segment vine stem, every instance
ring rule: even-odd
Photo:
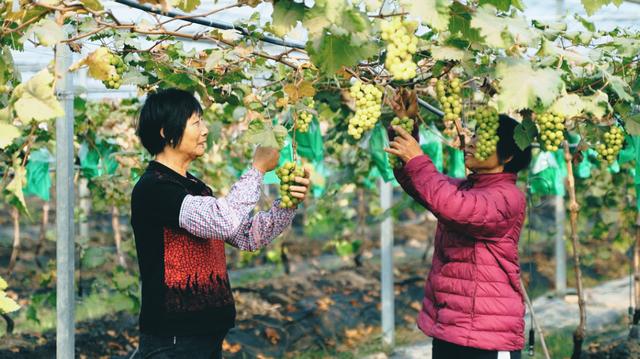
[[[574,268],[574,272],[576,279],[576,285],[580,317],[579,323],[573,334],[574,347],[571,359],[579,359],[581,355],[583,340],[584,342],[586,327],[586,309],[582,284],[582,275],[580,267],[579,241],[577,227],[579,208],[576,198],[575,181],[572,164],[572,156],[570,152],[568,141],[564,140],[564,157],[567,169],[567,180],[566,184],[569,195],[570,224],[571,226],[571,237],[573,249]]]
[[[532,323],[538,333],[540,337],[540,342],[544,354],[546,359],[550,359],[550,355],[546,344],[543,331],[538,322],[536,318],[532,303],[525,288],[524,284],[521,278],[521,286],[525,301],[530,310],[532,319]]]

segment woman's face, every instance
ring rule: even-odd
[[[499,162],[496,150],[489,157],[484,160],[480,160],[475,157],[477,138],[475,134],[467,144],[466,143],[464,154],[465,166],[473,172],[502,172],[501,166],[503,167]]]
[[[192,159],[202,156],[205,153],[207,137],[209,131],[205,123],[198,114],[194,113],[187,121],[182,138],[179,144],[176,148],[178,152],[186,155]]]

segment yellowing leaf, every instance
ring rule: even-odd
[[[619,7],[623,2],[623,0],[583,0],[581,1],[586,11],[589,16],[593,15],[596,12],[602,7],[608,5],[612,3]]]
[[[515,44],[532,45],[539,37],[539,32],[533,29],[527,21],[521,17],[509,17],[497,16],[497,9],[489,4],[478,8],[471,21],[471,26],[479,30],[486,44],[492,47],[507,48]]]
[[[0,291],[0,313],[5,313],[3,314],[14,312],[20,309],[20,306],[12,299],[6,296],[6,294],[3,290],[1,293]]]
[[[88,8],[95,11],[100,11],[104,9],[103,5],[101,4],[100,0],[80,0],[81,3]]]
[[[175,7],[176,7],[186,12],[190,12],[194,10],[199,6],[201,1],[199,0],[171,0],[171,4]]]
[[[40,45],[48,47],[56,44],[65,39],[65,36],[61,26],[54,21],[50,19],[43,19],[35,25],[29,28],[22,39],[23,42],[35,34],[36,38],[37,38]]]
[[[422,0],[418,1],[412,0],[405,0],[401,3],[411,17],[417,17],[421,22],[426,24],[433,29],[440,31],[444,30],[448,27],[450,15],[449,12],[449,7],[453,1],[449,0]]]
[[[72,65],[69,69],[70,71],[74,71],[83,66],[89,66],[89,74],[91,77],[101,81],[108,80],[111,74],[117,74],[116,68],[110,63],[111,53],[107,47],[100,47],[83,59]]]
[[[601,119],[604,115],[612,110],[611,106],[608,101],[608,95],[601,91],[599,91],[594,94],[590,96],[583,97],[583,110],[586,114],[590,114],[596,119]]]
[[[283,36],[289,33],[292,28],[296,26],[297,22],[302,20],[304,16],[305,7],[303,3],[298,3],[291,0],[277,0],[279,1],[274,1],[272,17],[272,29],[274,34],[278,36]]]
[[[582,113],[584,106],[582,99],[578,95],[574,94],[567,94],[557,99],[554,103],[550,108],[550,112],[552,112],[567,118],[575,117]]]
[[[16,87],[12,95],[12,100],[15,100],[13,107],[18,118],[24,122],[30,122],[31,120],[44,121],[61,116],[65,113],[55,96],[54,87],[54,77],[46,68],[35,75],[26,82],[21,84]]]
[[[0,290],[5,290],[8,286],[7,282],[0,276]]]
[[[13,142],[13,140],[20,136],[20,132],[17,127],[7,123],[0,122],[0,149],[3,149],[7,146]]]
[[[432,46],[431,51],[432,57],[437,60],[457,60],[459,61],[463,59],[465,55],[465,51],[451,46]]]
[[[564,83],[561,78],[561,71],[550,69],[533,69],[528,61],[524,60],[507,59],[499,62],[496,68],[496,76],[500,81],[500,88],[499,92],[496,96],[497,105],[500,112],[507,112],[529,108],[533,108],[538,100],[545,107],[551,105],[564,88]]]
[[[26,169],[23,167],[16,167],[14,172],[14,176],[5,189],[10,193],[17,199],[24,209],[26,209],[26,204],[23,193],[23,188],[26,184]]]
[[[284,92],[289,96],[291,103],[296,103],[300,99],[304,97],[311,97],[315,95],[315,90],[310,82],[306,81],[303,81],[297,86],[293,84],[288,84],[284,86]]]

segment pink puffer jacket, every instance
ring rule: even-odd
[[[520,272],[518,254],[518,243],[525,216],[526,205],[525,196],[515,184],[517,175],[510,173],[486,174],[473,174],[465,180],[454,179],[439,173],[428,156],[423,155],[410,160],[402,170],[396,170],[396,178],[408,194],[428,209],[438,218],[432,266],[426,282],[422,309],[418,318],[418,325],[426,335],[459,345],[488,350],[512,351],[522,349],[524,345],[524,304],[520,283]]]

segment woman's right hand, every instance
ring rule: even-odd
[[[276,168],[279,162],[279,158],[280,154],[278,149],[271,147],[265,147],[259,146],[256,150],[254,155],[253,166],[263,174],[272,170]]]

